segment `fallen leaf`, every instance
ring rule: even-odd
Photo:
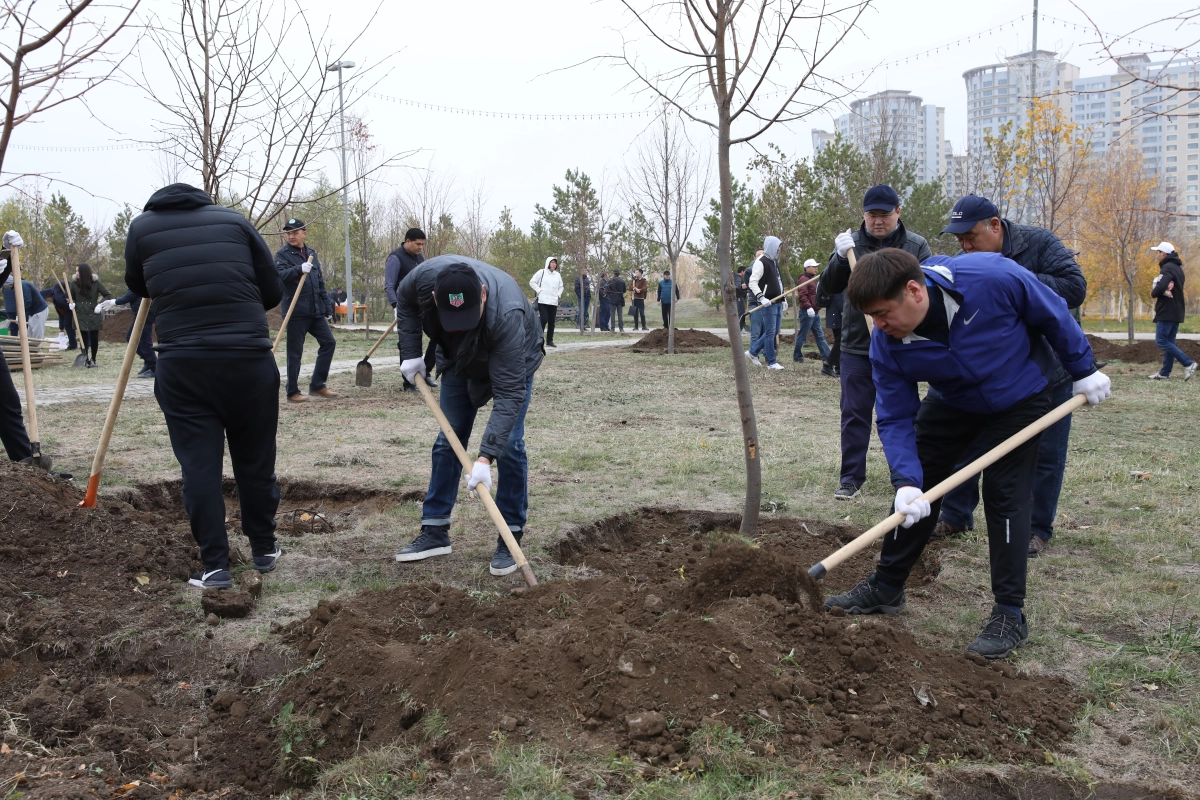
[[[6,755],[12,753],[11,748],[5,743],[0,743],[0,754]]]
[[[191,689],[190,683],[186,682],[180,682],[177,687],[178,689],[186,691]]]
[[[69,571],[70,570],[62,570],[64,571],[59,571],[55,573],[57,578],[61,578],[66,577]]]
[[[150,582],[150,577],[145,574],[140,574],[136,576],[136,580],[139,584],[144,585],[148,585]]]
[[[916,699],[917,699],[922,708],[932,704],[936,709],[938,702],[933,693],[932,686],[928,683],[922,683],[918,686],[915,682],[909,685]]]
[[[1144,690],[1149,691],[1155,691],[1159,689],[1158,685],[1154,683],[1142,683],[1141,685]]]
[[[300,515],[301,520],[306,521],[308,521],[312,519],[312,515],[306,512]]]

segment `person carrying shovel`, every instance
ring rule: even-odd
[[[412,384],[427,373],[422,351],[422,330],[439,346],[439,371],[442,376],[439,405],[459,441],[467,445],[478,410],[490,400],[494,401],[467,484],[469,491],[481,483],[488,491],[492,486],[492,463],[498,466],[498,487],[494,501],[519,546],[526,523],[528,500],[528,471],[523,428],[530,401],[534,374],[541,364],[545,353],[538,311],[514,279],[502,270],[480,261],[457,255],[441,255],[418,265],[401,283],[397,292],[397,322],[402,374]],[[452,553],[449,529],[463,466],[444,433],[439,433],[432,450],[432,468],[418,536],[395,555],[396,561],[409,562]],[[506,544],[500,538],[489,568],[493,576],[509,575],[519,567]]]
[[[306,337],[311,333],[317,341],[319,348],[309,386],[309,395],[330,398],[339,396],[325,385],[337,343],[328,323],[333,313],[333,305],[326,288],[316,251],[306,246],[306,225],[302,220],[291,218],[282,226],[287,243],[275,253],[275,263],[284,287],[285,296],[283,308],[295,307],[287,324],[287,401],[293,403],[307,402],[307,398],[299,391],[298,380]]]
[[[892,247],[863,256],[850,278],[846,289],[848,306],[874,320],[869,352],[876,393],[877,424],[896,492],[894,508],[906,521],[885,537],[875,572],[846,593],[827,598],[824,605],[854,614],[900,612],[906,604],[904,584],[930,538],[941,501],[927,502],[921,495],[950,475],[965,452],[989,450],[1051,411],[1053,390],[1036,357],[1037,336],[1044,336],[1073,380],[1072,395],[1083,395],[1094,407],[1111,394],[1110,379],[1095,369],[1091,347],[1062,299],[1027,270],[998,253],[971,253],[953,258],[933,257],[920,264],[914,255]],[[986,658],[1003,658],[1028,639],[1028,622],[1023,612],[1038,443],[1036,435],[983,471],[983,493],[988,531],[994,604],[986,627],[967,649]],[[922,400],[918,389],[922,381],[934,389]]]

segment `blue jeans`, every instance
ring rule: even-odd
[[[750,351],[753,356],[764,354],[768,364],[777,363],[777,359],[775,339],[780,321],[780,312],[781,308],[779,304],[773,304],[755,312],[754,317],[763,317],[760,321],[760,334],[757,339],[753,340]]]
[[[590,325],[588,313],[591,301],[590,297],[584,301],[578,302],[578,295],[577,298],[577,309],[576,316],[577,324],[581,327],[586,327]],[[580,312],[582,312],[582,320],[580,323]]]
[[[1169,322],[1157,322],[1156,326],[1155,343],[1164,353],[1163,367],[1159,373],[1165,376],[1170,376],[1174,361],[1178,360],[1181,365],[1185,367],[1191,366],[1192,360],[1175,344],[1179,326],[1179,323]]]
[[[750,336],[749,341],[752,350],[755,343],[762,335],[762,316],[763,312],[759,311],[749,315],[750,329]]]
[[[830,349],[823,333],[820,314],[818,313],[811,317],[808,316],[806,311],[802,311],[800,318],[800,326],[796,337],[793,354],[793,360],[797,362],[804,362],[802,347],[811,331],[820,355],[823,361],[828,361]]]
[[[1071,422],[1069,415],[1043,432],[1039,441],[1034,484],[1031,524],[1032,533],[1047,541],[1051,538],[1065,470]],[[977,476],[947,494],[943,499],[940,518],[948,524],[960,529],[974,530],[973,513],[979,501],[979,478]],[[1065,381],[1051,390],[1051,402],[1054,408],[1071,399],[1072,381]],[[979,451],[965,454],[956,468],[961,467],[983,454]]]
[[[527,378],[525,397],[505,450],[497,461],[497,484],[494,501],[512,532],[522,531],[526,523],[528,504],[527,457],[523,438],[525,419],[530,403],[533,375]],[[439,433],[432,449],[432,472],[422,512],[422,525],[448,525],[459,489],[462,467],[444,434]],[[442,374],[439,404],[455,433],[466,449],[477,412],[468,395],[467,382],[452,370]]]
[[[602,299],[599,304],[597,326],[601,330],[605,330],[609,329],[609,325],[611,310],[610,306],[607,300]]]

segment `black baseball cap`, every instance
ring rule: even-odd
[[[459,331],[475,329],[480,320],[480,309],[482,300],[481,280],[472,267],[464,263],[453,263],[440,270],[435,280],[435,296],[441,327],[447,331]]]
[[[986,197],[970,194],[959,199],[953,207],[950,213],[950,222],[940,233],[965,234],[970,230],[980,221],[1000,216],[997,207]]]
[[[879,184],[868,189],[864,196],[863,211],[880,210],[891,211],[900,205],[900,198],[893,188],[884,184]]]
[[[298,230],[306,229],[306,225],[302,220],[295,218],[290,218],[285,223],[283,227],[283,231]]]

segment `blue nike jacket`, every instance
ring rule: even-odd
[[[956,257],[934,256],[921,264],[931,290],[942,290],[949,324],[949,346],[914,335],[898,340],[874,328],[869,351],[877,394],[876,405],[877,427],[891,470],[893,486],[922,486],[923,474],[917,451],[914,422],[920,403],[918,384],[926,381],[944,403],[966,413],[983,415],[1000,412],[1042,391],[1049,383],[1032,356],[1031,334],[1043,334],[1072,378],[1077,381],[1095,371],[1090,345],[1062,299],[1025,268],[997,253],[972,253]]]

